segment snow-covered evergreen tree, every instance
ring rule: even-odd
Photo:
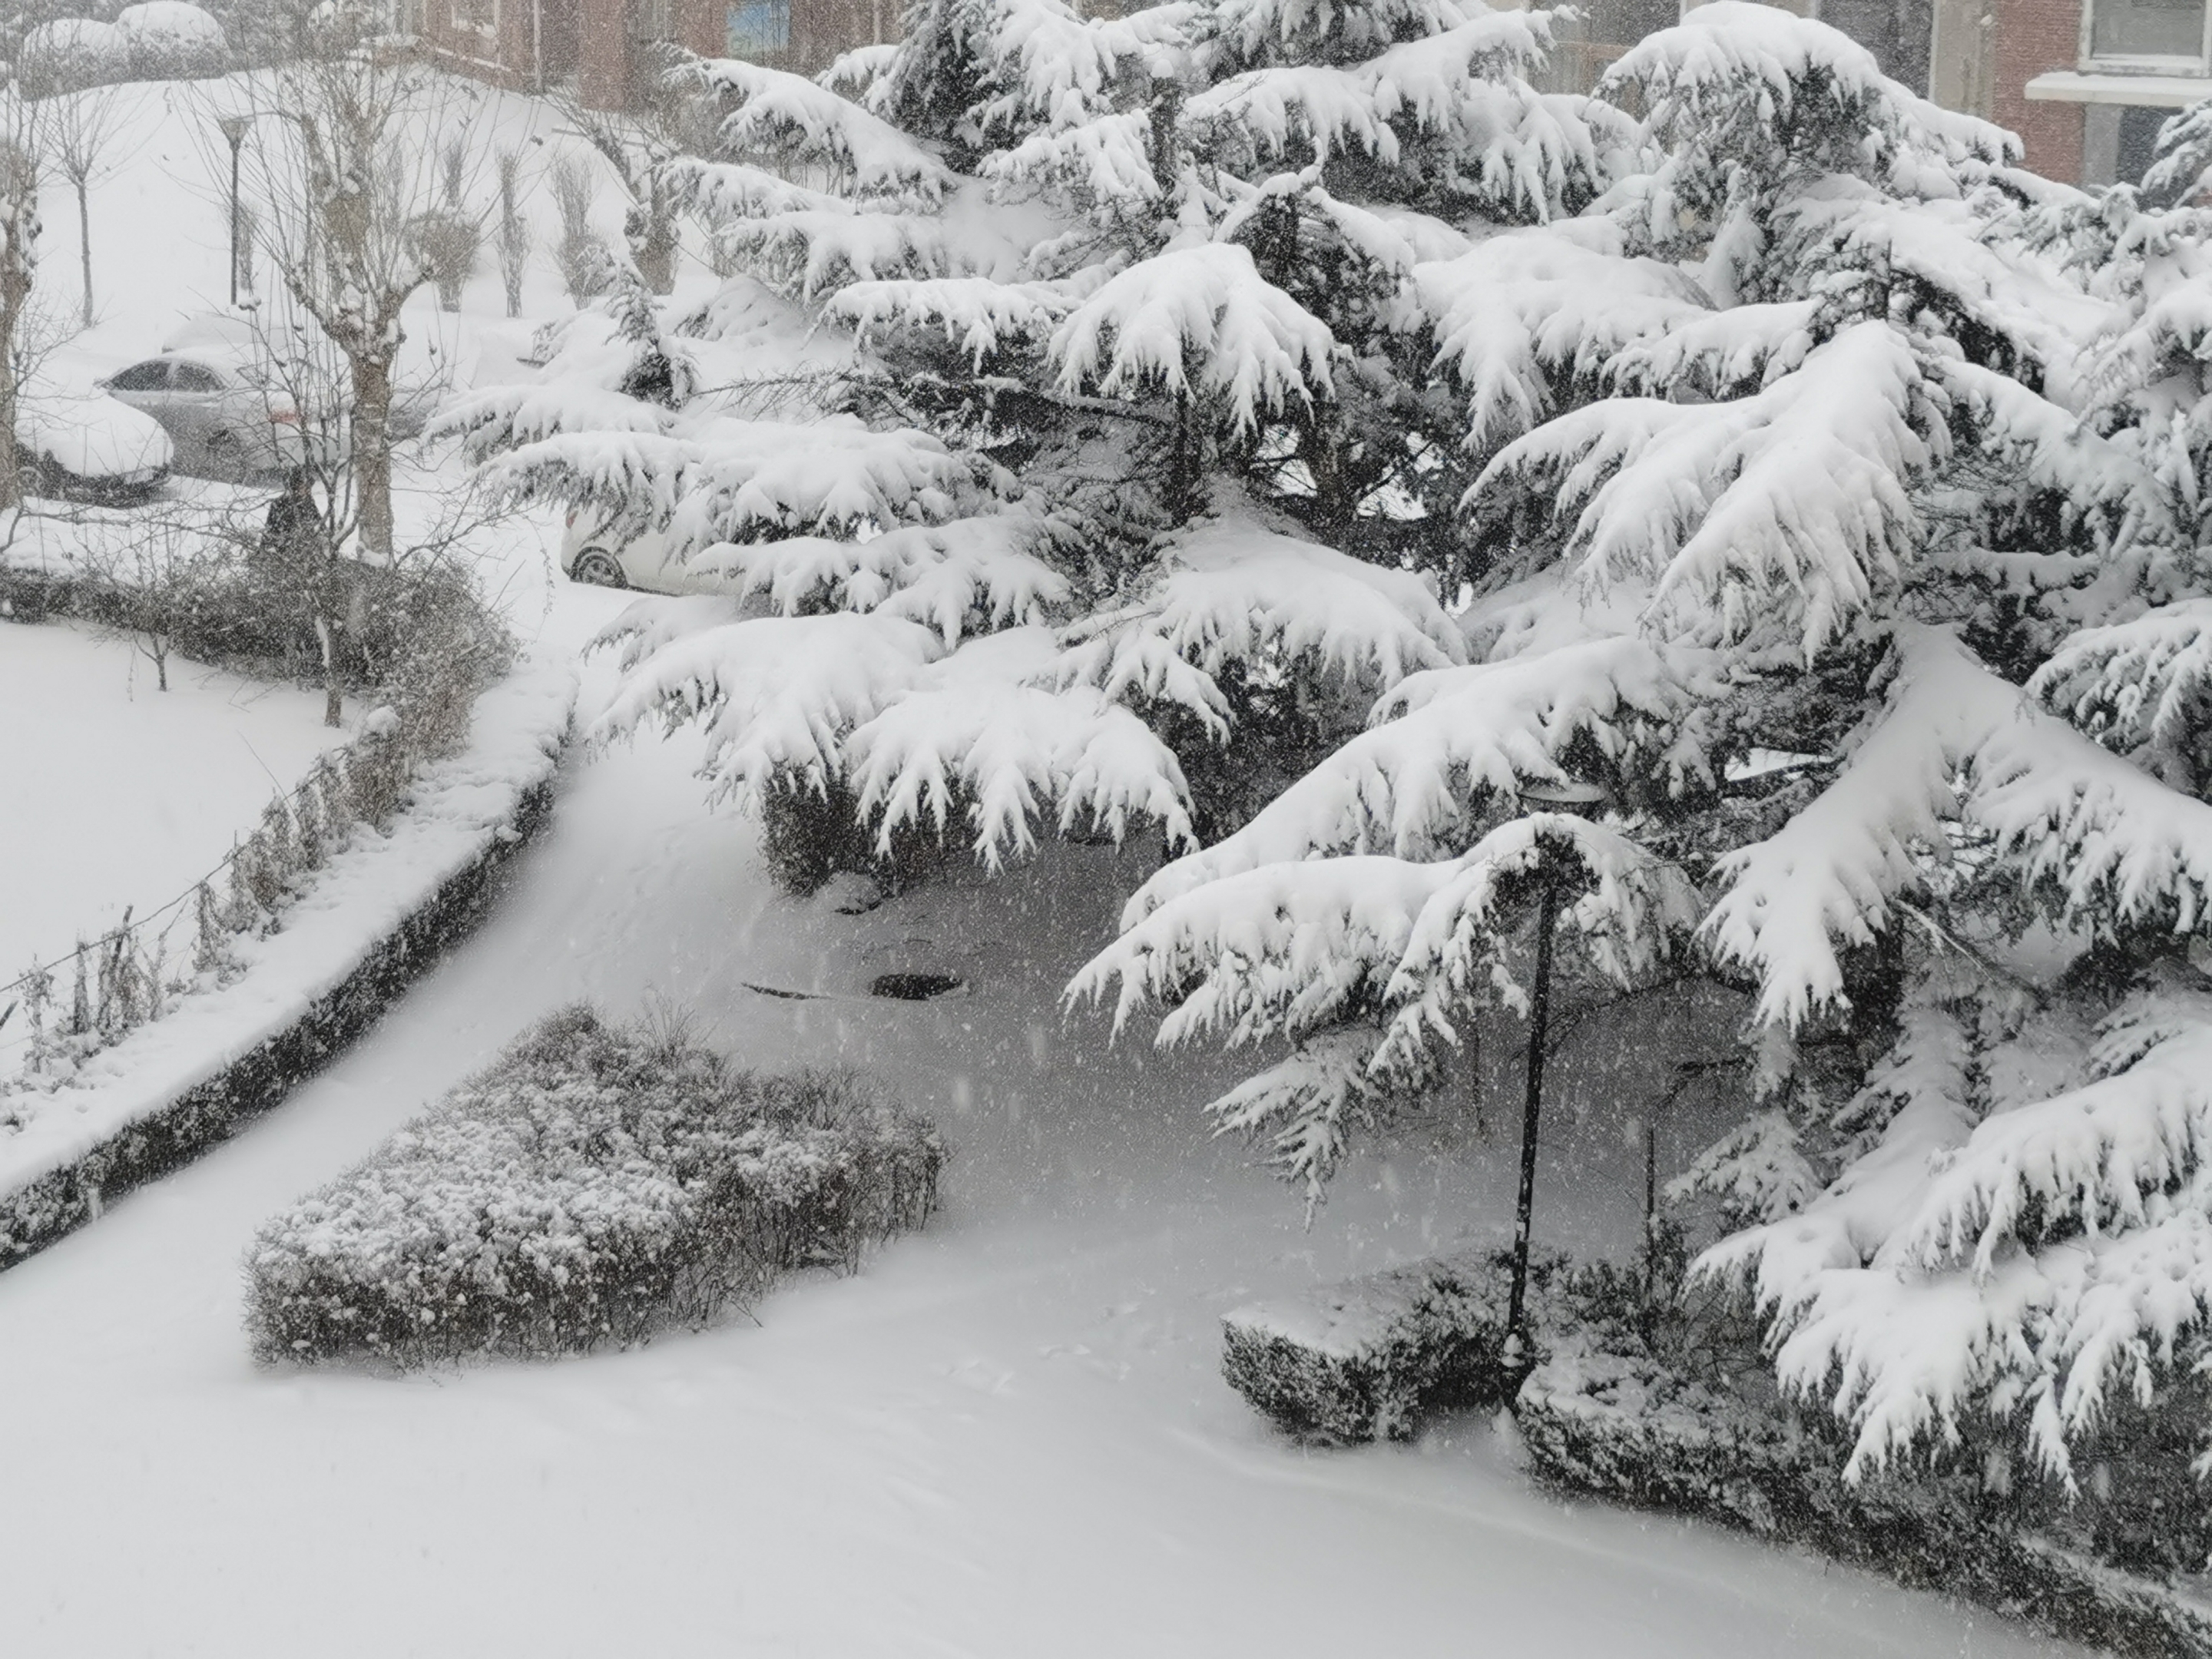
[[[2057,1477],[2124,1398],[2147,1407],[2186,1386],[2212,1285],[2188,1238],[2207,1224],[2190,1056],[2203,991],[2179,953],[2205,921],[2212,841],[2197,721],[2203,403],[2197,352],[2195,210],[2121,192],[2097,203],[2017,172],[2007,137],[1915,99],[1837,33],[1764,7],[1711,4],[1627,52],[1599,91],[1640,113],[1634,164],[1583,209],[1413,266],[1399,318],[1431,344],[1480,470],[1458,505],[1475,601],[1462,620],[1473,662],[1410,678],[1379,702],[1359,733],[1229,836],[1164,868],[1130,902],[1124,934],[1077,983],[1175,1005],[1161,1036],[1291,1036],[1292,1057],[1215,1104],[1225,1121],[1272,1127],[1302,1172],[1445,1028],[1395,1016],[1419,992],[1449,1021],[1515,999],[1510,971],[1425,980],[1411,923],[1431,884],[1512,828],[1523,783],[1572,775],[1608,787],[1611,829],[1698,878],[1696,931],[1708,970],[1746,993],[1744,1121],[1677,1183],[1681,1196],[1717,1197],[1736,1226],[1698,1271],[1747,1287],[1771,1316],[1783,1381],[1854,1426],[1856,1471],[1974,1432],[2020,1435]],[[1668,946],[1682,920],[1672,903],[1612,912],[1644,923],[1643,961]],[[2185,121],[2169,132],[2167,173],[2201,172]]]
[[[1060,0],[921,4],[901,46],[842,63],[819,83],[748,63],[691,61],[676,75],[708,112],[715,144],[667,170],[746,276],[690,319],[653,313],[628,283],[599,321],[574,323],[537,386],[482,397],[453,422],[507,489],[667,531],[701,578],[725,577],[739,608],[689,601],[641,608],[623,624],[632,678],[612,720],[713,718],[717,786],[743,797],[848,792],[884,847],[908,823],[964,830],[993,862],[1046,830],[1150,822],[1174,845],[1240,823],[1287,775],[1352,731],[1375,696],[1466,656],[1432,573],[1452,567],[1449,503],[1468,471],[1402,307],[1413,264],[1498,223],[1540,222],[1583,205],[1609,183],[1632,133],[1617,112],[1533,89],[1546,18],[1449,3],[1337,11],[1170,4],[1117,19],[1088,19]],[[725,351],[732,316],[775,308],[799,331],[849,331],[851,349],[781,386],[772,418],[747,420],[765,377]],[[878,681],[870,696],[787,681],[756,708],[749,677],[825,611],[852,613],[844,631]],[[665,336],[672,359],[713,349],[732,368],[639,398],[626,353]],[[789,718],[811,735],[795,748],[754,739]]]
[[[1318,1184],[1364,1126],[1430,1085],[1468,1018],[1518,1006],[1534,860],[1548,847],[1578,884],[1559,924],[1603,985],[1698,963],[1744,995],[1743,1120],[1678,1185],[1720,1200],[1735,1227],[1699,1264],[1770,1313],[1784,1381],[1855,1425],[1860,1469],[1992,1424],[2060,1475],[2122,1397],[2155,1403],[2194,1361],[2208,1301],[2201,987],[2183,951],[2207,916],[2212,836],[2198,720],[2205,462],[2198,118],[2177,123],[2147,189],[2094,199],[2021,173],[2010,137],[1911,95],[1839,33],[1771,8],[1718,0],[1628,52],[1589,100],[1537,92],[1548,21],[1465,0],[1183,0],[1105,20],[1053,0],[922,0],[899,44],[855,54],[816,83],[747,64],[685,65],[718,141],[669,171],[745,276],[682,319],[626,283],[554,340],[540,384],[482,396],[454,421],[507,488],[663,531],[720,597],[643,602],[617,624],[628,678],[608,722],[702,720],[720,792],[848,801],[883,847],[914,827],[962,836],[994,865],[1055,830],[1152,823],[1181,855],[1152,877],[1077,989],[1172,1005],[1162,1036],[1275,1042],[1275,1063],[1214,1106]],[[1577,779],[1607,789],[1602,823],[1523,815],[1522,791]]]

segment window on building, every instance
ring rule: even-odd
[[[740,0],[740,3],[729,6],[726,12],[726,52],[731,58],[761,61],[770,61],[782,57],[790,47],[791,21],[791,0]]]
[[[633,0],[628,14],[632,38],[643,41],[659,42],[673,40],[675,34],[673,10],[671,0]]]
[[[2207,54],[2207,0],[2090,0],[2088,38],[2091,57],[2100,60],[2183,60],[2193,69],[2203,66]]]
[[[1556,46],[1550,78],[1559,90],[1588,92],[1612,62],[1645,35],[1675,24],[1682,14],[1681,0],[1583,0],[1572,18],[1554,17],[1553,29]]]
[[[451,20],[453,27],[489,36],[496,36],[499,17],[498,0],[452,0]]]

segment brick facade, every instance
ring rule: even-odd
[[[731,55],[732,27],[750,37],[743,55],[798,73],[814,74],[849,47],[895,36],[903,0],[398,0],[403,17],[453,64],[493,82],[520,88],[570,88],[592,107],[623,108],[638,97],[649,42],[668,40],[707,57]],[[2081,0],[1772,0],[1796,11],[1818,11],[1878,50],[1886,66],[1947,105],[1984,115],[2022,135],[2027,167],[2062,181],[2081,182],[2113,143],[2080,103],[2028,99],[2025,88],[2034,76],[2080,67]],[[1583,21],[1564,27],[1559,66],[1574,89],[1587,84],[1627,42],[1672,21],[1685,0],[1583,0]],[[1115,10],[1121,0],[1090,0],[1086,10]]]
[[[2074,69],[2080,56],[2081,0],[1990,0],[1995,21],[1992,119],[2020,134],[2026,145],[2026,166],[2045,176],[2069,183],[2081,180],[2083,173],[2084,112],[2081,105],[2030,100],[2024,93],[2027,81],[2045,71]]]

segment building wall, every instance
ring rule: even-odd
[[[2080,56],[2081,7],[2078,0],[1987,0],[1993,16],[1994,84],[1990,118],[2021,135],[2026,146],[2026,165],[2032,170],[2069,184],[2083,178],[2084,116],[2081,105],[2031,100],[2024,94],[2027,81],[2048,70],[2073,69]]]
[[[2079,56],[2080,0],[1778,0],[1793,11],[1821,13],[1884,52],[1887,68],[1911,76],[1941,104],[1984,116],[2022,135],[2029,168],[2070,183],[2084,179],[2084,111],[2081,105],[2027,100],[2023,88],[2039,73],[2074,67]],[[623,108],[637,93],[641,44],[666,38],[706,57],[727,55],[731,0],[410,0],[422,35],[456,63],[493,81],[516,86],[535,85],[541,61],[549,82],[573,82],[584,102],[597,108]],[[854,45],[896,36],[902,0],[788,0],[789,31],[783,51],[762,54],[762,61],[799,73],[814,74]],[[1562,71],[1585,85],[1627,41],[1670,21],[1681,0],[1584,0],[1585,21],[1564,31]],[[499,26],[491,35],[455,26],[455,16],[480,15],[496,4]],[[1916,44],[1923,32],[1933,35],[1928,49]]]

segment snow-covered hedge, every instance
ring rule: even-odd
[[[19,70],[25,93],[35,97],[65,94],[130,78],[132,61],[132,41],[118,25],[86,18],[64,18],[37,26],[27,33],[21,49]]]
[[[2137,1655],[2201,1656],[2212,1650],[2212,1607],[2160,1573],[2114,1567],[2110,1537],[2087,1504],[2070,1510],[2031,1484],[2014,1487],[2006,1463],[1957,1455],[1941,1467],[1879,1472],[1853,1482],[1845,1476],[1846,1449],[1832,1423],[1790,1408],[1747,1343],[1732,1368],[1692,1346],[1663,1357],[1618,1324],[1598,1322],[1583,1334],[1565,1339],[1525,1382],[1514,1405],[1516,1425],[1534,1470],[1554,1483],[1642,1505],[1702,1514],[1889,1573],[1905,1583],[1961,1594],[2100,1647]]]
[[[488,1353],[549,1355],[635,1340],[670,1324],[703,1321],[759,1295],[781,1270],[812,1264],[854,1265],[865,1244],[922,1224],[934,1207],[944,1148],[931,1126],[833,1073],[765,1078],[738,1071],[675,1027],[611,1024],[582,1005],[555,1012],[524,1033],[495,1063],[389,1139],[363,1164],[269,1223],[249,1253],[248,1331],[258,1358],[310,1361],[364,1354],[405,1366]]]
[[[1253,1405],[1289,1432],[1336,1443],[1409,1438],[1425,1412],[1452,1406],[1504,1402],[1511,1380],[1500,1358],[1505,1334],[1510,1259],[1507,1255],[1472,1252],[1417,1261],[1275,1301],[1248,1305],[1224,1316],[1224,1376]],[[1539,1308],[1551,1296],[1559,1269],[1555,1259],[1530,1264],[1531,1305]]]
[[[222,26],[208,12],[183,0],[149,0],[122,10],[114,25],[128,46],[130,79],[141,80],[202,78],[222,75],[230,68],[230,52]]]

